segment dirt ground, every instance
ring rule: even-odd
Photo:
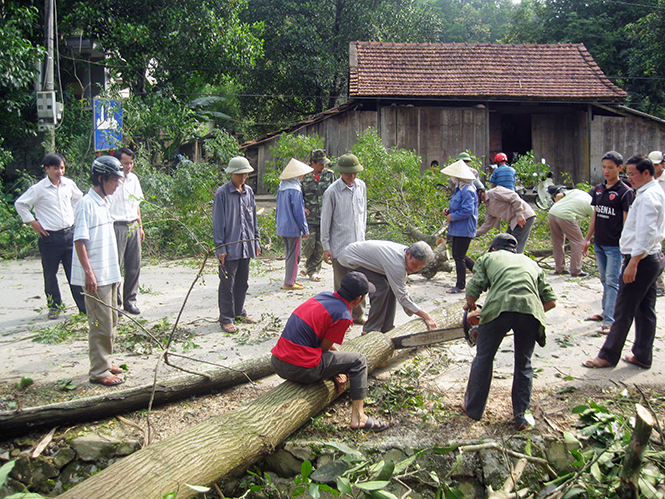
[[[185,298],[198,272],[197,263],[190,261],[146,262],[142,268],[141,287],[138,304],[147,327],[165,319],[173,325],[181,309],[180,326],[196,332],[187,355],[211,363],[227,366],[268,352],[275,343],[283,325],[294,308],[309,297],[332,286],[332,268],[324,265],[322,282],[314,283],[305,278],[301,280],[307,287],[301,291],[281,290],[284,260],[264,258],[253,261],[247,304],[248,313],[261,321],[256,325],[242,325],[236,335],[222,333],[217,320],[217,270],[215,265],[208,265],[201,280],[194,285],[186,302]],[[537,348],[533,360],[537,377],[534,381],[534,403],[551,390],[574,388],[578,390],[604,389],[615,390],[636,385],[659,392],[665,386],[663,320],[659,325],[655,343],[653,369],[645,371],[622,362],[614,369],[590,370],[580,366],[584,360],[596,354],[605,338],[597,333],[600,324],[584,321],[587,316],[600,311],[601,286],[597,275],[585,278],[548,277],[558,296],[558,306],[548,313],[548,342],[545,348]],[[26,375],[36,383],[28,390],[53,388],[58,380],[71,379],[78,387],[71,396],[86,396],[116,390],[88,384],[87,340],[83,337],[70,343],[46,344],[33,341],[36,331],[56,323],[47,319],[40,262],[37,258],[20,261],[0,262],[0,384],[13,385]],[[437,347],[416,350],[411,355],[436,360],[437,370],[426,378],[428,388],[443,396],[452,409],[461,402],[474,351],[462,340]],[[240,388],[229,391],[224,402],[216,400],[224,397],[202,397],[199,402],[189,401],[162,410],[154,416],[164,419],[164,434],[173,432],[219,409],[219,405],[236,406],[281,381],[272,375],[255,388]],[[511,338],[505,340],[495,362],[493,386],[486,416],[488,420],[510,421],[509,392],[512,381],[512,342]],[[416,302],[428,311],[460,299],[460,295],[447,295],[444,290],[454,285],[453,274],[439,273],[429,281],[418,275],[410,277],[409,289]],[[158,354],[131,354],[119,352],[113,358],[115,365],[127,364],[125,388],[152,383]],[[73,302],[62,271],[60,279],[64,299],[69,308],[57,321],[64,321],[72,312]],[[181,375],[177,370],[160,365],[157,376],[162,379]],[[182,361],[187,368],[204,370],[209,367],[193,361]],[[657,314],[661,319],[665,311],[665,301],[658,300]],[[410,320],[400,309],[395,323],[401,324]],[[375,376],[388,380],[393,365]],[[555,402],[550,408],[565,410],[565,403]],[[354,326],[350,338],[360,334],[361,326]],[[632,332],[624,350],[629,352]],[[183,354],[183,346],[175,348]]]

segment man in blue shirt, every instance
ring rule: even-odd
[[[498,166],[491,176],[490,181],[493,187],[502,186],[515,192],[516,171],[514,168],[507,164],[508,158],[506,154],[501,152],[494,157],[494,161]]]

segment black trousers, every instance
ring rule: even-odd
[[[638,265],[636,274],[635,281],[627,284],[623,282],[623,274],[630,257],[625,255],[621,273],[614,315],[615,320],[598,356],[614,365],[618,364],[629,331],[634,319],[635,325],[635,338],[631,352],[640,363],[651,366],[652,362],[652,351],[656,328],[656,314],[655,309],[657,288],[656,281],[665,266],[665,256],[660,252],[641,259]]]
[[[452,236],[452,255],[455,262],[456,272],[456,287],[460,289],[465,289],[466,279],[466,269],[473,270],[473,260],[466,256],[472,238],[466,237]]]
[[[82,293],[83,289],[81,286],[71,285],[71,275],[73,252],[73,229],[65,229],[58,231],[49,231],[49,236],[41,236],[38,240],[38,245],[40,252],[43,271],[45,291],[48,306],[50,310],[56,310],[62,306],[62,300],[57,275],[60,264],[62,264],[68,281],[70,285],[71,292],[79,311],[82,313],[86,312],[84,297]]]
[[[244,305],[248,288],[249,268],[251,259],[230,260],[226,259],[225,265],[220,265],[219,273],[220,279],[220,283],[218,291],[218,304],[220,312],[219,322],[223,324],[233,323],[237,317],[244,317],[247,315]]]

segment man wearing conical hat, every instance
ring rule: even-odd
[[[352,154],[345,154],[339,158],[335,171],[342,176],[324,192],[321,217],[321,241],[323,249],[323,258],[326,263],[333,265],[334,279],[334,289],[338,289],[342,279],[349,271],[337,261],[340,253],[351,243],[365,240],[367,209],[366,187],[364,182],[357,178],[359,172],[363,172],[363,167],[356,156]],[[364,312],[365,300],[353,309],[354,324],[365,324]]]
[[[239,321],[255,323],[255,319],[248,315],[244,307],[248,285],[250,260],[260,254],[259,234],[253,189],[245,183],[253,169],[246,158],[239,156],[229,160],[226,170],[231,176],[231,180],[219,187],[214,196],[212,217],[215,251],[220,263],[220,282],[218,294],[218,302],[220,313],[219,321],[223,331],[234,334],[237,330],[234,322]]]

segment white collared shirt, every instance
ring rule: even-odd
[[[45,231],[57,231],[71,227],[74,223],[74,210],[77,203],[82,197],[82,193],[74,181],[66,177],[62,177],[59,186],[55,186],[47,176],[32,186],[16,200],[15,205],[16,210],[24,223],[30,223],[36,219]],[[30,209],[34,207],[34,217]]]
[[[652,255],[662,251],[661,243],[665,236],[665,194],[656,181],[652,180],[638,189],[633,204],[630,206],[620,239],[620,252],[625,255],[636,256],[648,254]]]
[[[75,217],[74,242],[81,240],[85,243],[88,260],[97,281],[98,286],[113,284],[120,282],[121,278],[115,234],[111,217],[109,211],[107,201],[101,198],[91,187],[88,192],[81,200],[77,206]],[[74,245],[72,263],[71,284],[85,286],[85,274]]]
[[[139,206],[144,197],[138,177],[131,171],[126,177],[124,182],[120,181],[114,194],[108,197],[111,215],[114,221],[134,222],[139,218]]]

